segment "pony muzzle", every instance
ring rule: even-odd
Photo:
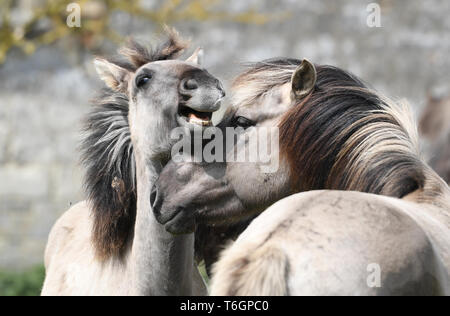
[[[150,196],[150,204],[152,208],[155,218],[159,223],[165,227],[166,231],[175,235],[194,233],[196,226],[196,222],[193,213],[186,211],[184,207],[180,206],[176,207],[173,211],[168,211],[162,208],[163,202],[163,198],[158,194],[159,192],[157,185],[154,185],[151,191]]]

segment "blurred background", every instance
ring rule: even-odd
[[[205,49],[205,67],[227,84],[242,68],[240,63],[278,56],[305,57],[317,63],[330,64],[349,70],[362,78],[376,89],[391,97],[408,99],[420,124],[421,140],[425,157],[446,180],[450,180],[450,0],[386,0],[372,1],[350,0],[327,1],[323,0],[99,0],[0,0],[0,295],[37,295],[43,279],[43,253],[48,234],[54,222],[71,204],[83,199],[82,180],[83,171],[78,164],[81,120],[90,108],[89,100],[102,85],[96,76],[92,63],[94,55],[114,55],[118,46],[130,35],[145,43],[156,43],[163,23],[176,27],[181,34],[192,39],[191,51],[198,45]],[[81,8],[81,28],[67,26],[68,6],[73,2]],[[373,2],[381,8],[380,27],[370,27],[366,21],[371,13],[366,7]]]

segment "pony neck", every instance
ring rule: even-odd
[[[136,218],[133,243],[131,251],[131,269],[133,288],[137,295],[187,295],[192,294],[193,283],[192,279],[194,266],[194,234],[175,236],[167,232],[155,219],[150,204],[150,191],[162,167],[161,162],[156,160],[148,162],[137,153],[136,158],[137,184],[137,201]]]

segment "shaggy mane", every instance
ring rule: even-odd
[[[368,87],[354,75],[335,67],[324,65],[316,65],[317,79],[314,91],[307,97],[299,101],[283,116],[279,125],[281,155],[287,158],[291,171],[296,177],[293,186],[296,192],[315,189],[353,190],[397,197],[402,197],[424,186],[427,171],[427,167],[420,158],[416,130],[408,105],[394,103]],[[242,104],[254,101],[269,89],[289,82],[294,71],[302,61],[294,59],[272,59],[252,65],[234,81],[234,87],[249,86],[253,87],[234,97],[236,102]]]
[[[86,171],[84,179],[84,186],[94,219],[92,235],[93,243],[99,258],[105,259],[121,255],[129,238],[133,231],[136,212],[136,185],[135,162],[128,120],[129,100],[127,95],[106,88],[102,94],[93,101],[93,108],[87,116],[84,127],[85,136],[81,145],[81,159]],[[149,62],[172,59],[176,58],[187,46],[187,42],[181,40],[176,31],[172,29],[166,29],[168,40],[154,49],[148,49],[133,40],[129,40],[126,46],[120,49],[118,58],[110,61],[133,72]]]

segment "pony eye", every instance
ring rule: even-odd
[[[235,125],[241,127],[245,129],[255,125],[255,124],[256,123],[251,120],[242,116],[239,116],[235,118]]]
[[[136,85],[139,89],[140,88],[147,84],[151,79],[151,75],[149,74],[145,74],[140,76],[136,79]]]

